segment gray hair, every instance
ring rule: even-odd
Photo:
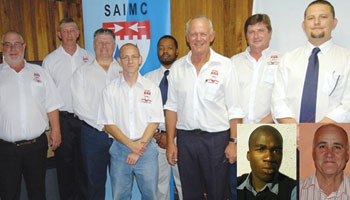
[[[209,25],[210,31],[210,33],[211,35],[214,31],[212,22],[207,16],[203,15],[198,15],[188,20],[186,24],[186,34],[190,33],[189,32],[190,24],[193,20],[198,19],[202,19],[207,21]]]

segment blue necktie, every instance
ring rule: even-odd
[[[165,104],[167,100],[168,84],[167,76],[169,75],[169,70],[166,70],[164,73],[164,75],[159,85],[161,92],[163,105]]]
[[[314,48],[310,57],[309,56],[309,61],[305,78],[303,91],[301,104],[300,113],[300,118],[299,122],[302,123],[314,123],[315,121],[316,106],[317,94],[318,74],[319,70],[319,66],[317,54],[320,52],[320,48]]]

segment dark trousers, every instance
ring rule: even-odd
[[[110,163],[110,156],[109,151],[111,144],[112,146],[113,139],[108,137],[107,133],[98,130],[84,123],[81,128],[81,149],[83,157],[83,160],[88,180],[88,193],[87,200],[105,200],[105,186],[107,178],[107,168]]]
[[[57,177],[59,189],[60,197],[61,200],[86,200],[87,194],[87,180],[85,171],[83,165],[81,150],[80,145],[80,138],[81,126],[82,122],[76,117],[72,114],[67,112],[60,112],[60,125],[61,129],[62,141],[61,145],[56,149],[55,154],[57,173]]]
[[[233,163],[235,164],[230,164],[229,169],[229,178],[228,182],[229,180],[230,194],[230,200],[237,200],[237,188],[236,190],[237,186],[237,163]]]
[[[225,131],[213,133],[203,132],[198,130],[194,131],[177,130],[178,161],[178,165],[182,187],[183,196],[184,200],[200,200],[204,199],[203,193],[206,192],[208,200],[220,200],[227,199],[228,183],[228,163],[226,159],[224,151],[228,143],[229,135],[229,131]]]
[[[35,143],[26,144],[19,146],[18,145],[0,140],[0,200],[19,200],[20,198],[21,179],[23,174],[26,185],[29,200],[45,200],[45,186],[46,164],[48,145],[46,134],[42,134],[39,138],[37,138]]]

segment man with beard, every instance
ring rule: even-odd
[[[166,139],[166,129],[164,123],[160,123],[158,128],[154,136],[157,142],[158,146],[159,179],[158,180],[158,191],[157,196],[159,200],[166,200],[170,199],[170,193],[169,189],[170,177],[171,173],[170,170],[173,169],[174,178],[179,197],[180,200],[182,200],[182,195],[181,184],[177,164],[171,167],[168,162],[166,156],[166,150],[165,150],[167,142]],[[167,97],[167,77],[171,70],[171,66],[175,61],[177,57],[178,53],[178,44],[176,40],[173,36],[169,35],[165,35],[159,39],[158,44],[158,58],[161,63],[161,67],[151,72],[146,74],[145,77],[153,81],[160,86],[162,95],[163,105],[166,103]],[[166,86],[163,85],[166,84]]]
[[[287,199],[295,200],[296,196],[295,191],[296,181],[279,172],[283,154],[283,139],[278,130],[271,126],[267,125],[263,125],[255,129],[249,137],[249,150],[247,153],[247,158],[250,164],[252,172],[249,174],[245,174],[237,178],[237,186],[238,199],[243,200],[251,200],[260,199],[273,200],[282,199],[289,200]]]
[[[349,145],[348,136],[344,129],[335,124],[328,124],[320,127],[316,130],[313,141],[313,149],[312,154],[316,171],[313,175],[300,181],[299,188],[300,186],[300,200],[317,199],[350,199],[350,182],[344,171],[346,164],[349,158]],[[304,167],[301,162],[301,167]]]
[[[54,151],[61,143],[61,139],[58,108],[64,105],[53,82],[46,70],[37,65],[31,64],[25,61],[24,56],[26,45],[21,35],[15,31],[7,31],[2,38],[2,46],[4,58],[4,63],[0,65],[0,147],[0,199],[5,200],[9,200],[20,199],[21,179],[23,175],[28,193],[28,200],[45,200],[45,180],[48,143],[47,137],[44,131],[49,129],[49,121],[51,125],[51,131],[49,139],[49,143]]]
[[[308,43],[305,45],[285,54],[281,60],[279,68],[276,75],[274,89],[272,93],[272,115],[278,122],[282,123],[323,122],[350,122],[350,87],[349,83],[350,69],[350,55],[348,50],[334,44],[331,38],[331,33],[336,26],[338,21],[335,17],[334,7],[328,1],[322,0],[316,0],[309,4],[305,11],[302,26],[308,38]]]

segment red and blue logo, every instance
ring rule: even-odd
[[[114,56],[116,59],[119,55],[119,50],[121,46],[127,43],[131,43],[136,45],[139,49],[142,57],[142,63],[140,67],[140,69],[141,69],[147,59],[149,53],[150,45],[151,34],[150,33],[150,21],[124,21],[122,22],[106,22],[102,24],[103,27],[111,30],[114,32],[116,40],[116,44],[117,44]]]

